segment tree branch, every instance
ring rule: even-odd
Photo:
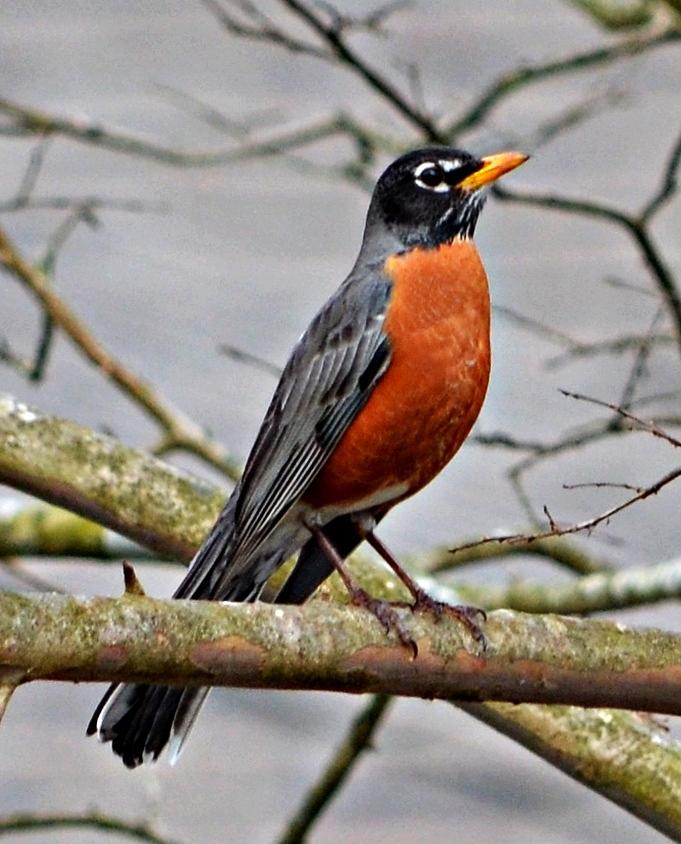
[[[450,138],[455,138],[462,133],[480,125],[500,102],[523,87],[537,82],[541,82],[556,76],[583,70],[612,62],[621,58],[631,57],[661,46],[680,41],[681,33],[676,27],[664,31],[620,41],[614,44],[575,54],[564,58],[535,65],[526,66],[506,73],[492,83],[464,113],[450,122],[445,131]]]
[[[508,545],[477,545],[473,539],[464,551],[456,552],[442,547],[416,556],[415,561],[416,568],[432,575],[444,573],[466,565],[516,556],[538,556],[556,563],[565,568],[582,575],[595,573],[612,569],[614,564],[600,557],[595,557],[563,537],[551,537]]]
[[[279,839],[277,844],[302,844],[316,821],[345,782],[360,757],[366,750],[371,749],[371,741],[393,699],[381,694],[371,697],[368,703],[353,721],[347,734],[336,750],[332,758],[319,779],[309,791]]]
[[[584,710],[571,707],[555,706],[457,703],[465,711],[526,747],[565,773],[614,802],[675,841],[681,841],[681,746],[654,719],[629,712],[598,709]]]
[[[627,568],[623,570],[592,574],[576,579],[568,584],[550,585],[525,582],[515,582],[506,587],[486,586],[482,587],[456,583],[452,585],[463,600],[486,609],[505,608],[534,613],[558,613],[563,614],[600,612],[662,601],[681,597],[681,559],[667,562]]]
[[[165,556],[189,560],[224,503],[224,493],[212,486],[176,469],[145,453],[131,449],[116,440],[73,423],[50,417],[8,396],[0,397],[0,482],[92,519]]]
[[[239,465],[221,446],[205,434],[193,421],[174,410],[146,383],[112,356],[53,290],[46,275],[41,268],[26,261],[4,231],[0,228],[0,266],[20,281],[39,302],[44,311],[56,326],[60,327],[89,361],[96,366],[154,419],[164,431],[162,446],[165,451],[175,448],[186,450],[200,457],[235,480],[239,477]]]
[[[123,557],[135,559],[149,559],[158,560],[158,555],[152,556],[148,550],[99,524],[57,507],[41,504],[24,505],[0,500],[0,559],[17,556],[40,557],[61,557],[112,560],[119,560]]]
[[[0,836],[26,832],[35,832],[41,830],[74,829],[87,829],[99,832],[115,833],[120,836],[151,844],[173,844],[173,841],[154,832],[147,823],[131,823],[118,818],[96,812],[89,812],[84,814],[63,814],[19,813],[0,817]]]
[[[458,622],[444,616],[436,623],[430,616],[399,609],[402,622],[420,648],[418,657],[387,635],[378,620],[366,610],[318,601],[304,607],[257,604],[228,605],[201,601],[162,601],[138,596],[87,599],[61,595],[0,593],[0,658],[5,669],[29,673],[30,680],[157,682],[185,685],[226,685],[234,687],[327,690],[357,693],[372,692],[431,698],[553,703],[624,708],[681,715],[681,636],[657,630],[633,631],[618,624],[565,617],[524,615],[501,610],[490,615],[485,625],[487,651],[474,655],[470,635]]]

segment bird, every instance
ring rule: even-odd
[[[449,612],[467,626],[477,640],[483,639],[473,607],[448,607],[434,600],[410,577],[374,532],[389,510],[424,487],[443,469],[462,445],[481,410],[490,374],[490,302],[487,276],[473,238],[488,186],[528,160],[522,152],[504,152],[480,157],[453,147],[429,146],[409,151],[391,163],[378,179],[370,201],[360,252],[350,274],[314,317],[289,356],[238,483],[193,560],[174,597],[180,599],[246,602],[257,600],[272,573],[298,552],[297,562],[275,600],[285,604],[302,604],[334,570],[338,571],[354,603],[367,608],[406,645],[413,645],[393,605],[368,595],[353,578],[345,560],[365,539],[384,558],[413,595],[413,611]],[[155,760],[169,744],[170,762],[175,763],[209,689],[137,683],[111,685],[93,715],[86,732],[98,735],[129,768]]]

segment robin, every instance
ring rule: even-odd
[[[365,538],[395,571],[414,597],[413,609],[453,613],[481,640],[473,607],[446,607],[433,600],[411,579],[376,536],[375,527],[393,506],[420,490],[450,461],[468,434],[482,407],[490,371],[490,307],[487,277],[472,238],[484,200],[483,188],[523,163],[528,156],[512,151],[480,158],[454,148],[430,147],[409,152],[392,163],[379,178],[371,198],[361,250],[351,273],[318,313],[296,345],[282,374],[239,483],[195,557],[174,598],[246,602],[257,600],[269,576],[298,550],[298,562],[277,597],[276,602],[302,604],[336,568],[355,602],[368,608],[406,644],[413,646],[392,604],[370,597],[354,580],[344,561]],[[98,706],[87,730],[96,732],[130,768],[157,757],[170,740],[174,763],[209,690],[141,684],[112,685]]]

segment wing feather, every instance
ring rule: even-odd
[[[272,530],[315,478],[345,431],[370,395],[374,385],[386,369],[390,358],[389,340],[383,331],[383,319],[390,292],[390,283],[382,279],[371,279],[370,291],[346,284],[319,314],[298,344],[283,374],[248,462],[241,482],[234,529],[234,553],[246,557]]]

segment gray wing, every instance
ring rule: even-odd
[[[239,483],[225,509],[197,555],[187,576],[176,593],[176,597],[211,597],[222,599],[231,592],[230,584],[243,583],[245,589],[249,581],[247,569],[254,553],[282,520],[319,473],[345,431],[368,399],[375,385],[389,365],[391,350],[383,324],[392,284],[377,271],[372,277],[360,280],[351,276],[321,310],[298,342],[283,372]],[[245,593],[231,599],[248,600],[250,595]]]
[[[336,445],[370,395],[376,382],[386,370],[390,357],[389,341],[382,328],[391,286],[390,282],[380,276],[363,283],[346,283],[318,314],[295,348],[283,373],[245,468],[236,505],[234,533],[235,549],[248,555],[283,517],[317,476]]]

